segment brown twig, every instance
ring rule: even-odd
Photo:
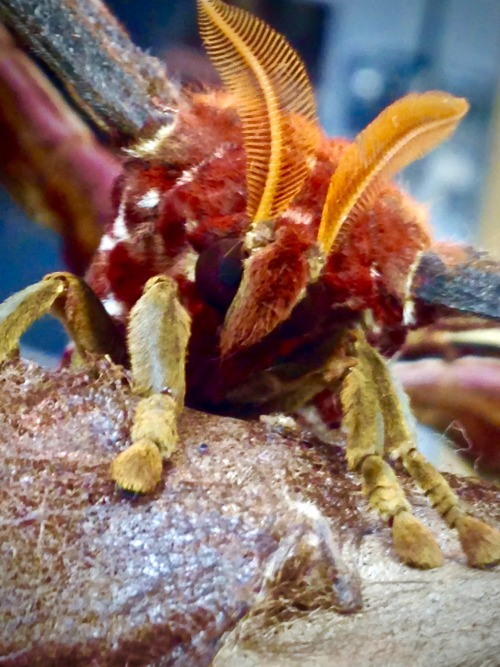
[[[98,0],[0,0],[0,18],[19,39],[49,67],[66,87],[81,109],[85,111],[100,128],[106,132],[134,138],[145,126],[171,122],[172,108],[175,104],[175,91],[166,77],[163,65],[156,59],[146,54],[133,44],[122,27],[105,6]]]

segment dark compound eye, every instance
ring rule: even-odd
[[[236,293],[240,283],[243,269],[242,245],[241,241],[231,238],[225,238],[215,242],[201,252],[197,261],[195,273],[196,287],[205,302],[218,310],[226,311],[230,305]]]

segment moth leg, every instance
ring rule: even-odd
[[[344,380],[341,395],[344,417],[343,423],[347,430],[346,456],[349,468],[360,473],[362,478],[362,489],[371,506],[379,512],[383,519],[392,524],[392,532],[395,550],[402,561],[411,566],[422,568],[431,568],[440,566],[443,561],[441,550],[431,533],[412,513],[411,506],[391,466],[383,459],[384,451],[384,429],[379,400],[379,389],[373,381],[370,362],[365,353],[364,347],[356,341],[353,352],[356,362],[349,370]]]
[[[69,273],[59,272],[46,275],[41,281],[11,296],[0,305],[0,363],[7,358],[17,349],[20,337],[30,326],[45,314],[50,313],[61,320],[75,344],[77,353],[81,355],[87,352],[116,356],[121,347],[114,324],[98,298],[85,281]]]
[[[186,355],[190,332],[190,317],[179,301],[177,286],[174,280],[164,276],[159,276],[149,280],[145,286],[143,294],[130,313],[128,336],[128,345],[135,391],[142,397],[137,406],[131,433],[132,445],[126,450],[118,455],[112,463],[110,471],[112,479],[122,488],[136,493],[150,493],[159,482],[162,474],[162,459],[169,459],[175,451],[178,437],[176,424],[178,416],[184,405]]]
[[[443,476],[416,448],[414,438],[409,425],[411,418],[407,398],[395,383],[384,359],[366,343],[365,353],[371,365],[374,383],[377,388],[384,423],[386,452],[393,459],[401,459],[406,470],[425,493],[433,506],[440,514],[448,526],[457,530],[461,545],[470,566],[477,567],[487,567],[500,563],[500,531],[469,515],[461,505],[459,500]],[[404,533],[405,527],[400,529]]]

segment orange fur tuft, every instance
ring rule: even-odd
[[[458,518],[455,527],[457,529],[462,547],[467,557],[468,563],[471,567],[483,568],[497,565],[500,561],[500,532],[495,528],[473,517],[464,515]]]
[[[162,473],[162,458],[157,446],[149,440],[140,440],[129,447],[115,458],[110,467],[110,473],[111,477],[119,487],[127,491],[144,494],[152,492],[160,481]]]
[[[277,233],[276,240],[246,260],[242,282],[227,314],[221,337],[221,352],[225,355],[258,342],[273,330],[288,317],[304,291],[309,275],[307,261],[304,254],[307,245],[298,238],[295,230],[290,227],[281,227]]]

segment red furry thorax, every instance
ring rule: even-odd
[[[246,212],[246,163],[239,120],[227,94],[213,94],[187,96],[179,111],[175,133],[151,156],[129,159],[115,189],[117,217],[106,231],[87,278],[113,317],[123,323],[130,309],[138,299],[147,280],[154,275],[165,274],[177,280],[181,298],[193,320],[188,371],[188,392],[206,395],[204,374],[215,371],[222,379],[216,393],[223,395],[228,387],[243,381],[248,373],[265,368],[292,351],[319,340],[346,319],[356,319],[369,310],[373,321],[373,338],[383,347],[393,340],[393,347],[399,344],[404,329],[403,312],[409,272],[419,252],[429,247],[429,236],[422,222],[422,214],[406,195],[390,184],[383,187],[379,198],[343,231],[316,286],[294,309],[308,313],[308,325],[294,336],[286,335],[286,322],[259,343],[244,350],[233,349],[230,360],[221,361],[220,339],[225,313],[209,304],[195,282],[195,266],[199,256],[223,239],[233,239],[236,244],[242,241],[249,224]],[[241,326],[245,326],[245,318],[255,317],[256,328],[265,309],[277,308],[307,283],[306,252],[314,246],[329,181],[346,141],[322,137],[310,177],[287,211],[275,221],[276,239],[282,239],[280,254],[270,261],[263,261],[267,249],[259,250],[252,259],[258,291],[252,297],[260,316],[249,311],[241,313]],[[266,292],[266,271],[280,271],[283,277],[278,293]]]

